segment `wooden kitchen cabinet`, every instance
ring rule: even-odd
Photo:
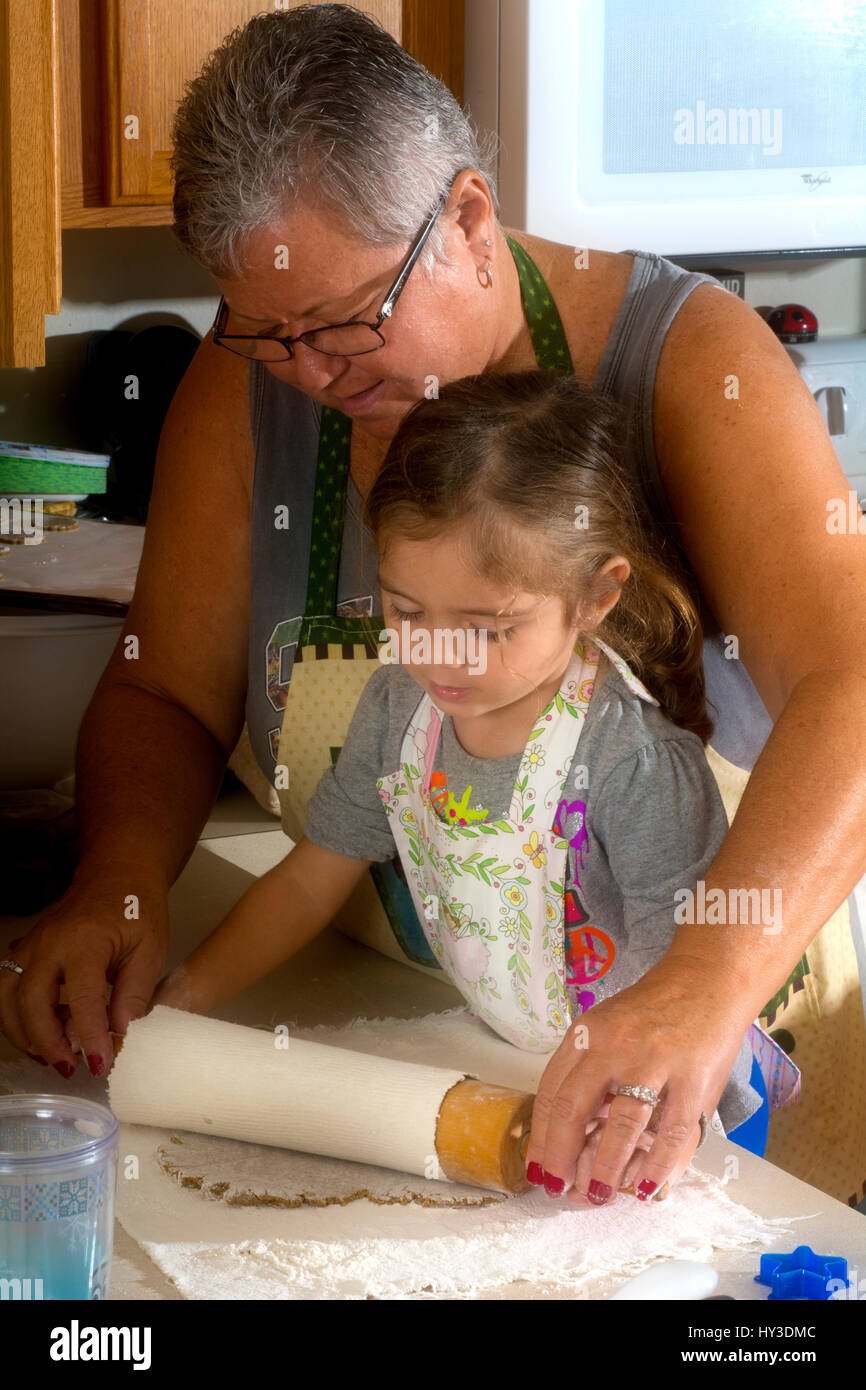
[[[187,80],[198,73],[207,55],[229,32],[263,10],[293,8],[299,0],[81,0],[0,0],[0,319],[0,366],[31,366],[44,364],[44,314],[60,312],[59,227],[152,226],[171,223],[170,131],[174,111]],[[463,101],[463,0],[362,0],[358,7],[374,16]]]
[[[0,0],[0,365],[34,366],[44,363],[44,315],[60,311],[60,251],[56,34],[56,18],[53,0]]]

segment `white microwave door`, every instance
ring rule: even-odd
[[[637,248],[674,256],[866,246],[866,0],[715,0],[711,6],[695,0],[501,0],[499,68],[500,193],[504,222],[550,238],[614,251]]]

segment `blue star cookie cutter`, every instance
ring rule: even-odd
[[[848,1271],[847,1260],[841,1257],[817,1254],[806,1244],[789,1253],[771,1253],[760,1256],[760,1272],[754,1281],[772,1288],[767,1301],[798,1300],[829,1301],[836,1291],[829,1287],[831,1281],[840,1281],[848,1289]]]

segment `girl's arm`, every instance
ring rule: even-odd
[[[205,1013],[267,975],[314,938],[334,916],[369,867],[371,861],[347,858],[302,838],[283,860],[255,882],[220,924],[157,988],[151,1005],[163,1004],[197,1013]]]
[[[170,1005],[193,1012],[206,1012],[270,972],[309,942],[334,916],[372,863],[389,858],[397,851],[377,789],[388,725],[391,686],[396,668],[383,666],[371,676],[361,694],[336,765],[325,770],[307,807],[307,831],[283,861],[254,883],[220,925],[158,988],[152,1003]]]

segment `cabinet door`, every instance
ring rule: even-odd
[[[111,205],[167,206],[171,203],[170,136],[173,115],[187,80],[198,73],[207,55],[234,29],[264,8],[261,0],[152,0],[104,0],[102,32],[106,135],[106,201]],[[448,84],[462,85],[463,0],[366,0],[362,7]],[[304,0],[284,0],[273,8],[290,9]]]
[[[106,200],[110,205],[167,204],[171,202],[170,133],[174,109],[182,94],[185,82],[199,71],[207,55],[222,42],[225,36],[264,8],[259,0],[154,0],[104,0],[102,32],[106,135]]]
[[[60,312],[60,253],[54,0],[0,0],[0,366],[38,366],[44,364],[44,314]]]

